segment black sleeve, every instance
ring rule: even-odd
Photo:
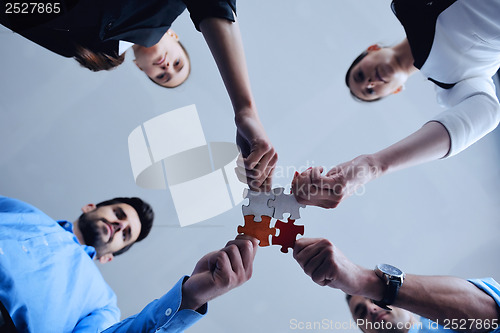
[[[183,0],[186,6],[190,13],[191,18],[197,30],[200,31],[199,25],[202,20],[210,17],[223,18],[233,22],[236,21],[232,12],[236,13],[236,0]]]

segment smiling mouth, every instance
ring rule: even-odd
[[[385,313],[382,313],[375,318],[376,323],[377,322],[381,322],[386,315],[388,314],[384,312]]]
[[[113,234],[113,230],[111,226],[108,223],[104,222],[107,229],[108,229],[108,233],[109,237],[108,242],[112,239]]]

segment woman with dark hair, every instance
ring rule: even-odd
[[[243,152],[249,185],[253,189],[258,189],[263,185],[270,186],[272,174],[277,161],[277,155],[259,119],[254,99],[252,95],[239,28],[235,17],[236,5],[235,0],[97,0],[64,0],[55,8],[53,4],[42,6],[42,13],[38,9],[24,13],[8,7],[8,3],[2,0],[4,11],[0,12],[0,23],[38,44],[65,57],[73,57],[84,66],[94,71],[113,68],[123,62],[123,50],[132,45],[136,58],[135,62],[154,82],[166,87],[175,87],[185,81],[190,71],[189,57],[179,42],[176,33],[169,29],[175,19],[187,8],[196,29],[201,31],[215,59],[233,106],[237,131],[237,142]]]
[[[417,70],[413,65],[413,60],[408,45],[407,38],[404,41],[392,47],[382,47],[377,44],[371,45],[356,58],[351,65],[348,70],[345,77],[345,82],[351,94],[356,100],[364,102],[372,102],[377,101],[388,95],[398,93],[403,90],[403,85],[411,74]],[[366,85],[361,83],[365,80],[365,76],[369,71],[373,75],[367,78],[370,80]],[[385,82],[382,76],[385,76]]]
[[[500,119],[500,107],[492,77],[500,66],[500,0],[479,1],[475,0],[392,0],[392,10],[404,27],[407,38],[393,47],[381,47],[374,44],[356,58],[346,74],[346,83],[354,97],[363,101],[374,101],[400,91],[408,77],[419,70],[435,84],[439,103],[447,109],[413,134],[383,150],[373,154],[363,155],[335,167],[324,175],[322,168],[313,168],[296,177],[294,181],[294,192],[299,202],[331,208],[336,207],[344,198],[369,181],[389,172],[457,154],[497,127]]]
[[[135,57],[134,62],[140,70],[144,72],[155,84],[167,88],[174,88],[185,82],[189,75],[191,70],[189,54],[180,42],[177,34],[170,28],[159,42],[153,46],[148,48],[135,44],[132,47]]]

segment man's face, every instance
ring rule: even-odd
[[[188,57],[178,41],[177,35],[170,29],[161,39],[158,43],[151,47],[147,48],[138,45],[134,47],[135,59],[136,64],[147,76],[160,85],[167,87],[176,87],[186,80],[190,71],[190,62]]]
[[[367,55],[356,65],[351,70],[349,81],[349,86],[354,95],[363,100],[371,100],[381,98],[389,95],[394,92],[406,82],[408,75],[402,68],[392,49],[388,48],[383,48],[373,51],[369,51]]]
[[[409,312],[400,308],[392,307],[392,311],[385,310],[372,303],[372,301],[362,296],[352,296],[349,302],[349,306],[353,319],[357,322],[363,324],[359,326],[362,331],[366,333],[386,333],[390,332],[399,333],[407,332],[412,318],[412,314]]]
[[[111,254],[135,242],[140,234],[141,228],[141,222],[135,209],[130,205],[123,203],[119,203],[100,207],[82,214],[79,218],[78,225],[86,244],[95,247],[97,254],[97,259],[107,254]]]

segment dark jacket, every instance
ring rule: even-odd
[[[234,21],[233,12],[236,11],[235,0],[224,0],[220,1],[212,0],[51,0],[52,3],[61,1],[61,12],[57,14],[6,14],[4,9],[0,14],[0,23],[28,39],[49,50],[65,57],[73,57],[76,53],[76,46],[82,46],[93,51],[115,56],[118,52],[118,46],[120,39],[147,47],[155,45],[166,32],[174,21],[187,7],[190,12],[195,27],[199,30],[199,22],[206,17],[219,17]],[[7,0],[0,0],[5,9]]]

